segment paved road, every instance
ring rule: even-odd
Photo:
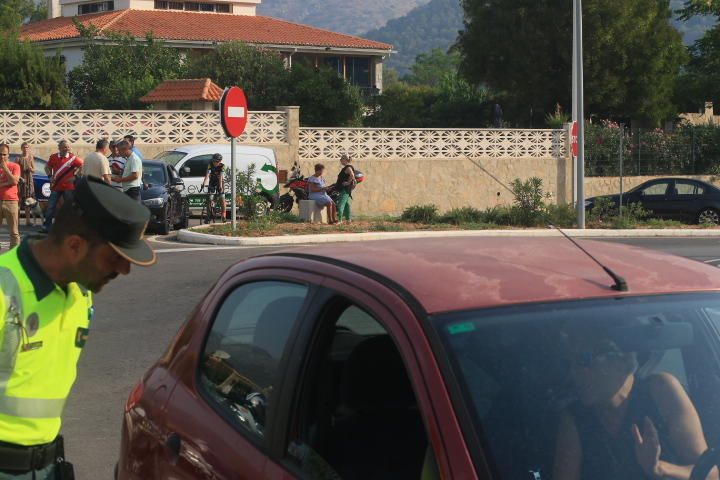
[[[188,313],[225,268],[244,258],[273,250],[273,248],[240,248],[187,246],[163,238],[152,242],[159,253],[159,263],[151,269],[135,268],[130,276],[117,279],[96,297],[97,314],[79,366],[79,376],[66,409],[64,425],[68,454],[75,463],[79,480],[110,478],[118,453],[121,419],[124,403],[130,390],[144,372],[162,353]],[[634,239],[613,241],[667,251],[720,266],[720,239]],[[0,245],[6,248],[7,234],[3,230],[0,234]]]

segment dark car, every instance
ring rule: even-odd
[[[190,214],[187,198],[181,194],[185,187],[183,181],[172,166],[162,161],[143,161],[143,180],[144,186],[141,192],[141,198],[143,203],[151,212],[150,226],[155,228],[160,234],[167,235],[174,228],[187,228]]]
[[[638,421],[647,439],[652,433],[648,424],[653,418],[660,436],[658,452],[679,452],[673,461],[688,472],[703,454],[712,468],[720,435],[720,270],[702,263],[622,245],[583,241],[583,246],[627,282],[627,291],[579,249],[563,238],[434,238],[323,246],[265,255],[241,262],[227,270],[196,307],[165,353],[134,387],[126,403],[117,476],[121,479],[407,479],[546,479],[563,462],[579,462],[576,478],[622,478],[645,478],[636,461],[631,426]],[[617,425],[617,440],[601,426],[593,429],[595,407],[606,416],[613,401],[634,416]],[[699,467],[692,478],[706,478]],[[565,432],[562,443],[556,440],[559,431]],[[653,455],[641,455],[646,466]],[[576,420],[576,433],[566,428]],[[662,419],[654,402],[661,402]]]
[[[45,167],[47,166],[47,161],[38,157],[34,157],[35,169],[33,175],[35,195],[38,202],[44,203],[48,201],[51,192],[49,179],[45,171]],[[18,159],[21,155],[10,153],[10,161],[17,163]]]
[[[652,215],[661,218],[681,220],[691,222],[720,224],[720,189],[708,183],[698,180],[683,178],[661,178],[645,182],[623,194],[622,202],[625,207],[630,204],[639,203],[646,210],[650,211]],[[586,210],[592,210],[598,198],[606,198],[611,200],[617,207],[619,203],[619,194],[600,197],[593,197],[586,200],[585,205]]]

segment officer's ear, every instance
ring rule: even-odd
[[[63,250],[66,258],[73,263],[79,262],[87,256],[91,248],[90,241],[79,235],[72,234],[66,236],[63,241]]]

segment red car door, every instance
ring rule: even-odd
[[[292,357],[302,359],[287,371],[299,384],[287,398],[288,426],[276,436],[272,459],[265,464],[265,478],[288,480],[296,478],[330,479],[377,478],[414,478],[477,479],[476,474],[439,368],[425,333],[412,309],[394,292],[377,281],[331,265],[308,261],[304,267],[316,271],[320,268],[327,277],[314,299],[318,315],[304,319]],[[398,407],[408,398],[402,388],[405,374],[415,402],[410,410]],[[341,397],[354,389],[357,402],[343,401]],[[370,416],[346,415],[352,410],[372,412]],[[339,386],[338,392],[332,391],[333,382]],[[363,372],[360,357],[367,362]],[[413,410],[417,416],[414,422],[410,417]],[[422,421],[418,431],[417,420]]]
[[[210,306],[198,314],[192,321],[198,324],[195,333],[175,360],[172,370],[180,373],[178,382],[169,400],[163,424],[166,456],[154,459],[153,475],[138,478],[211,479],[264,479],[269,439],[283,387],[277,382],[286,366],[287,352],[294,341],[297,321],[308,304],[321,278],[311,274],[295,274],[291,276],[284,271],[264,269],[239,274],[230,278],[222,278],[210,296]]]

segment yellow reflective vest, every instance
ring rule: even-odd
[[[0,311],[4,320],[0,326],[0,441],[22,445],[37,445],[53,441],[60,432],[62,411],[76,376],[76,366],[87,336],[89,324],[93,314],[91,293],[74,282],[64,289],[54,283],[38,265],[31,251],[29,242],[25,240],[19,246],[0,256]]]

